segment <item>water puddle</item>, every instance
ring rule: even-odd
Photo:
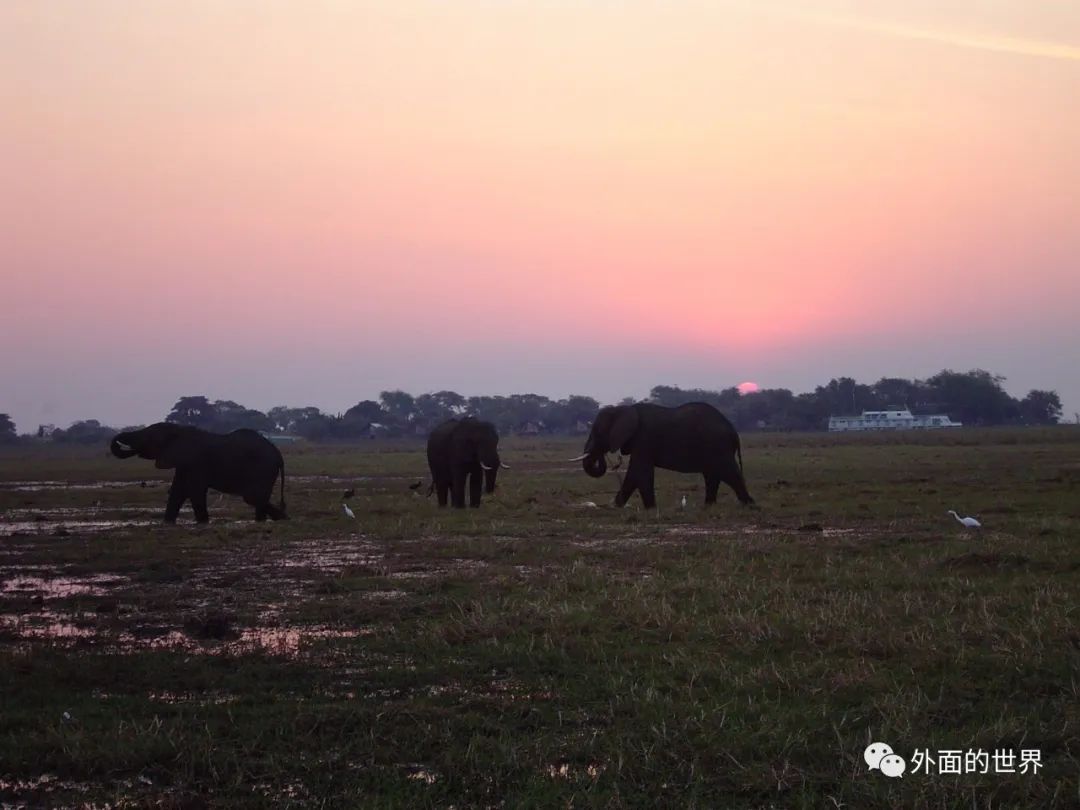
[[[592,762],[584,766],[562,761],[547,766],[548,777],[553,779],[570,780],[579,778],[583,775],[593,780],[597,780],[606,768],[602,763]]]
[[[140,527],[154,525],[157,521],[145,520],[65,520],[57,522],[45,520],[30,521],[0,522],[0,537],[10,537],[18,535],[58,535],[102,532],[114,529]]]
[[[288,481],[300,484],[331,484],[348,486],[352,484],[375,481],[405,481],[414,482],[422,477],[418,475],[374,475],[347,477],[323,475],[306,475],[304,476],[290,476]]]
[[[362,593],[360,597],[365,600],[371,601],[386,600],[396,600],[404,598],[408,596],[407,591],[397,590],[375,590]]]
[[[30,640],[72,642],[85,639],[92,639],[98,634],[95,625],[96,617],[48,611],[40,611],[28,616],[9,614],[0,614],[0,639],[9,640]]]
[[[164,486],[167,482],[154,480],[150,481],[129,480],[125,481],[101,481],[77,483],[62,481],[43,480],[37,481],[12,481],[0,482],[0,490],[28,492],[59,490],[83,490],[133,488],[147,488]]]
[[[600,538],[589,540],[572,540],[570,544],[580,548],[592,549],[601,548],[629,548],[649,544],[655,542],[655,538],[641,537],[613,537],[609,538]]]
[[[258,653],[286,657],[296,657],[315,641],[349,639],[372,636],[378,631],[372,626],[341,628],[324,625],[240,628],[234,631],[230,629],[225,639],[210,639],[198,638],[181,629],[165,629],[160,632],[152,627],[115,631],[112,626],[93,614],[80,614],[43,611],[25,616],[0,613],[0,641],[45,641],[63,644],[88,642],[126,652],[150,650],[164,650],[206,655],[241,655]]]
[[[430,785],[438,781],[438,774],[430,770],[425,766],[419,764],[412,763],[402,766],[406,772],[406,778],[424,783]]]
[[[161,691],[148,693],[148,699],[152,701],[170,704],[177,704],[190,703],[207,705],[211,704],[216,705],[231,703],[239,700],[239,696],[222,693],[210,692],[200,693],[186,692],[180,693],[168,691]]]
[[[447,560],[445,565],[426,568],[422,567],[392,572],[387,575],[388,579],[406,580],[448,576],[452,574],[461,574],[469,572],[475,572],[487,567],[487,563],[482,560],[458,558]]]
[[[105,595],[112,588],[127,582],[126,578],[115,575],[99,574],[80,577],[59,577],[49,578],[33,576],[19,576],[0,582],[0,596],[39,596],[45,599],[59,599],[75,596],[98,596]]]
[[[138,507],[125,505],[111,506],[92,505],[84,507],[23,508],[15,508],[7,510],[4,514],[5,519],[41,522],[46,521],[54,521],[85,516],[120,513],[146,514],[160,514],[164,508],[148,507]]]
[[[763,535],[774,536],[795,533],[810,533],[828,537],[854,534],[857,530],[853,528],[840,528],[822,527],[816,524],[804,524],[798,527],[786,526],[771,526],[767,527],[753,526],[734,528],[723,528],[683,526],[675,527],[666,530],[666,534],[680,536],[758,536]]]
[[[383,561],[383,555],[376,553],[375,546],[364,539],[362,535],[351,535],[348,541],[305,541],[304,545],[293,546],[279,564],[284,568],[306,568],[324,573],[339,572],[351,566],[370,566]]]

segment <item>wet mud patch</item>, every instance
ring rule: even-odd
[[[571,541],[572,545],[580,548],[591,549],[621,549],[632,548],[649,545],[656,543],[656,538],[635,536],[627,537],[611,537],[588,539],[578,539]]]
[[[1013,569],[1037,567],[1041,568],[1045,566],[1035,562],[1030,558],[1021,554],[1011,554],[972,552],[944,559],[940,565],[946,569],[961,570]]]
[[[394,586],[393,581],[461,575],[484,568],[485,562],[463,558],[423,559],[377,547],[360,534],[343,537],[297,541],[279,546],[253,546],[243,549],[197,547],[193,556],[171,563],[128,564],[125,570],[80,575],[64,569],[37,565],[0,566],[0,644],[37,645],[100,649],[128,654],[164,650],[188,654],[236,656],[255,654],[291,657],[302,655],[316,644],[366,637],[385,631],[386,609],[416,596],[409,588]],[[77,599],[64,611],[63,599]],[[327,587],[337,582],[345,583],[341,588]]]

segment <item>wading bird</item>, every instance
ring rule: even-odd
[[[355,519],[355,515],[348,505],[349,504],[343,503],[343,509],[346,516],[351,519]]]
[[[976,519],[972,517],[962,517],[952,510],[948,510],[948,514],[954,515],[952,516],[966,528],[981,528],[981,523]]]

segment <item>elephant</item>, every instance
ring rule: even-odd
[[[472,508],[480,505],[482,487],[489,494],[494,493],[498,471],[510,467],[501,461],[497,449],[499,438],[494,424],[470,417],[450,419],[437,426],[428,437],[427,454],[432,480],[428,495],[435,490],[440,508],[447,506],[448,492],[453,506],[464,509],[466,477],[469,477],[469,501]]]
[[[134,456],[154,460],[158,469],[176,469],[169,492],[164,521],[173,524],[184,502],[190,498],[197,523],[208,523],[207,491],[211,488],[223,493],[242,496],[245,502],[254,507],[256,521],[286,519],[284,462],[279,448],[255,430],[241,429],[225,434],[212,433],[195,427],[161,421],[141,429],[118,434],[110,442],[111,454],[123,459]],[[280,504],[275,507],[270,501],[279,474],[281,479]]]
[[[640,492],[645,508],[655,508],[654,474],[655,467],[686,473],[702,473],[706,487],[705,504],[715,503],[720,482],[728,483],[743,505],[754,505],[754,500],[747,490],[743,476],[740,438],[734,427],[722,413],[707,403],[693,402],[672,408],[649,403],[605,407],[598,412],[584,447],[584,453],[570,461],[581,461],[585,472],[592,477],[601,478],[608,469],[606,454],[613,451],[630,457],[630,463],[615,499],[616,506],[623,507],[636,490]]]

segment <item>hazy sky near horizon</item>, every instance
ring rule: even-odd
[[[644,394],[655,384],[721,388],[747,380],[802,392],[837,375],[926,377],[944,368],[1003,373],[1014,396],[1036,387],[1058,389],[1069,417],[1080,408],[1080,4],[1042,0],[729,0],[523,0],[259,2],[97,0],[93,3],[8,0],[0,5],[0,407],[25,431],[86,417],[117,425],[157,420],[185,393],[257,407],[316,405],[334,413],[390,387],[421,392],[590,394],[606,401]]]

